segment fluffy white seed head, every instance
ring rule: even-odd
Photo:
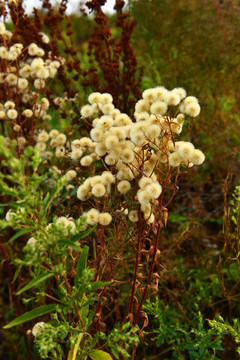
[[[204,162],[205,158],[205,157],[204,153],[200,150],[199,149],[195,149],[192,154],[190,158],[190,162],[194,164],[195,165],[200,165]]]
[[[93,208],[92,209],[88,211],[86,215],[87,215],[87,219],[86,220],[87,224],[91,225],[92,226],[98,223],[99,219],[99,215],[100,215],[98,210]]]
[[[101,184],[95,184],[97,185],[93,186],[92,190],[92,194],[97,197],[103,197],[101,196],[105,195],[106,191],[105,186]]]
[[[155,183],[148,185],[145,189],[147,193],[149,194],[151,198],[157,199],[160,195],[162,192],[162,188],[160,184],[158,183]]]
[[[11,109],[7,111],[7,115],[9,119],[16,119],[18,115],[17,111],[15,109]]]
[[[92,106],[90,105],[86,105],[82,107],[81,110],[81,114],[82,116],[88,118],[86,117],[90,117],[92,116],[94,112]]]
[[[151,113],[158,116],[159,115],[164,115],[166,113],[167,109],[167,104],[165,102],[161,101],[158,101],[152,104],[150,109]]]
[[[124,194],[128,192],[131,188],[131,186],[130,182],[126,180],[123,180],[119,182],[117,186],[118,191],[122,194]]]
[[[194,117],[198,116],[201,110],[201,109],[199,104],[195,102],[192,102],[184,106],[185,112],[186,114],[192,117]]]
[[[74,170],[70,170],[66,173],[66,177],[67,181],[71,181],[75,179],[77,175],[76,171]]]
[[[101,97],[101,93],[97,92],[93,92],[95,93],[90,94],[88,98],[89,103],[92,104],[96,103],[100,103]]]
[[[100,101],[100,103],[104,105],[107,104],[111,103],[113,102],[113,98],[111,94],[106,93],[102,93],[104,94],[101,94]]]
[[[82,201],[84,201],[88,199],[88,196],[89,190],[85,185],[81,185],[78,187],[77,194],[77,198]]]
[[[82,167],[83,166],[86,167],[91,165],[93,161],[93,158],[89,155],[85,156],[81,159],[80,163]]]
[[[109,171],[104,171],[102,174],[102,179],[103,177],[104,181],[110,184],[116,183],[115,182],[115,178],[113,174]],[[106,158],[105,159],[106,161]]]
[[[83,153],[82,149],[79,149],[78,148],[74,149],[71,153],[71,155],[70,155],[72,160],[75,161],[81,158],[83,154]]]
[[[138,211],[136,210],[131,210],[128,215],[130,221],[133,222],[137,222],[139,221],[138,216]]]
[[[101,213],[100,215],[99,213],[99,218],[98,220],[100,225],[106,226],[110,224],[112,220],[112,216],[108,213]]]
[[[177,151],[183,160],[190,160],[188,159],[192,156],[194,149],[194,145],[192,143],[183,141],[178,141],[175,146]]]
[[[44,331],[45,323],[46,322],[39,322],[37,323],[36,323],[32,329],[32,334],[35,338],[41,331]]]
[[[90,135],[92,140],[96,142],[100,142],[103,138],[104,134],[103,130],[99,128],[93,128],[92,130],[91,128]]]
[[[182,161],[181,157],[178,152],[174,152],[170,154],[169,157],[169,162],[170,166],[177,167],[181,164],[181,159]]]
[[[117,136],[115,135],[111,135],[107,136],[105,140],[105,144],[106,148],[110,150],[119,145],[119,140]]]
[[[151,198],[152,197],[148,194],[150,193],[145,190],[139,190],[137,193],[137,197],[140,204],[142,205],[146,205],[150,202]]]

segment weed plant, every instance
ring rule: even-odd
[[[114,40],[105,15],[102,10],[105,0],[90,0],[85,5],[94,13],[96,26],[89,38],[87,63],[83,66],[79,60],[70,21],[65,14],[67,1],[62,1],[58,9],[54,9],[48,0],[44,0],[42,12],[35,10],[32,18],[26,15],[21,1],[1,3],[0,44],[0,113],[1,121],[0,154],[1,218],[0,222],[3,281],[2,287],[4,315],[2,352],[5,358],[88,360],[133,359],[225,359],[239,355],[239,323],[237,319],[239,235],[239,188],[235,189],[233,201],[229,203],[229,183],[227,178],[224,184],[225,203],[223,245],[216,248],[209,240],[199,241],[200,211],[196,200],[191,206],[199,215],[198,221],[174,206],[188,173],[197,172],[206,156],[189,141],[193,136],[200,111],[199,99],[187,95],[185,90],[172,83],[169,90],[153,82],[140,93],[142,69],[138,66],[130,39],[135,23],[123,10],[124,1],[116,0],[116,21],[118,40]],[[11,27],[4,22],[8,11],[12,20]]]

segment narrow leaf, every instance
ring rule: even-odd
[[[58,244],[62,245],[66,245],[72,248],[77,251],[80,251],[81,249],[81,247],[74,242],[73,242],[70,240],[64,239],[62,239],[58,241]]]
[[[7,329],[20,324],[41,316],[49,313],[54,311],[58,305],[56,304],[52,304],[48,305],[44,305],[37,308],[31,311],[25,313],[15,319],[8,324],[3,327],[5,329]]]
[[[95,283],[91,284],[91,290],[96,290],[100,288],[102,288],[112,283],[111,281],[106,282],[102,281],[97,281],[99,282],[93,282]]]
[[[31,228],[25,228],[19,231],[13,236],[12,236],[8,242],[9,243],[13,242],[15,240],[21,236],[30,232],[34,230]]]
[[[72,241],[76,241],[84,238],[90,234],[94,231],[97,225],[94,225],[93,227],[83,232],[80,232],[72,237],[71,240]]]
[[[85,245],[84,245],[83,249],[79,258],[77,265],[75,281],[75,286],[77,286],[78,280],[81,276],[84,269],[86,269],[87,264],[87,260],[89,249],[89,247]]]
[[[49,278],[54,276],[54,273],[46,273],[48,274],[43,274],[39,276],[31,281],[25,286],[16,293],[16,295],[19,295],[33,287]]]
[[[107,352],[100,350],[93,350],[89,355],[92,360],[112,360],[112,357]]]

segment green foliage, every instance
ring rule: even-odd
[[[157,299],[154,301],[147,301],[144,307],[154,325],[153,330],[154,336],[153,340],[156,340],[156,345],[161,348],[162,345],[166,345],[167,349],[165,352],[171,351],[173,359],[185,359],[187,350],[190,359],[201,359],[205,360],[210,359],[220,359],[216,353],[225,349],[222,346],[222,341],[223,335],[228,334],[236,336],[237,332],[233,330],[230,325],[229,328],[223,326],[215,320],[209,320],[210,329],[207,325],[207,321],[203,319],[203,316],[200,311],[197,311],[197,306],[195,303],[195,312],[194,312],[186,317],[175,308],[164,304],[164,302]],[[239,340],[239,335],[236,339]]]
[[[115,356],[116,359],[120,359],[120,355],[121,356],[125,359],[130,358],[128,351],[131,348],[135,345],[136,346],[139,342],[139,336],[137,335],[138,329],[137,327],[131,326],[131,323],[124,323],[122,326],[118,323],[107,336],[105,333],[100,333],[100,338],[105,341],[107,342],[107,346],[111,349],[111,353]]]

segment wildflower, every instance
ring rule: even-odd
[[[66,173],[66,177],[67,181],[71,181],[75,179],[77,175],[76,171],[74,170],[70,170]]]
[[[31,43],[29,46],[28,51],[29,55],[33,56],[37,55],[38,47],[35,43]]]
[[[92,104],[96,103],[100,103],[101,97],[101,93],[97,92],[93,92],[95,93],[90,94],[88,98],[89,103]]]
[[[103,132],[100,128],[93,128],[90,132],[91,139],[96,142],[100,142],[103,138],[104,133]]]
[[[169,91],[163,86],[159,86],[154,88],[154,97],[155,101],[167,101],[169,95]]]
[[[15,124],[13,128],[13,129],[15,132],[19,132],[21,129],[21,127],[17,124]]]
[[[65,147],[63,146],[57,146],[55,152],[56,157],[59,158],[64,157],[65,153]]]
[[[194,102],[192,102],[187,105],[185,105],[185,112],[186,114],[192,116],[190,117],[195,117],[199,115],[201,109],[199,104]]]
[[[2,22],[0,22],[0,35],[4,35],[6,31],[6,28],[4,23]]]
[[[118,191],[122,194],[124,194],[128,192],[131,188],[131,186],[130,182],[126,180],[123,180],[119,182],[117,186]]]
[[[81,149],[77,149],[77,148],[72,151],[70,157],[71,155],[71,159],[75,161],[81,158],[83,154],[83,151]]]
[[[146,134],[147,136],[150,140],[155,138],[159,136],[161,131],[160,127],[157,125],[152,125],[148,127],[146,131]]]
[[[55,140],[58,146],[59,145],[64,145],[66,142],[67,138],[65,134],[61,133],[59,134],[58,134],[56,138],[55,139]]]
[[[16,213],[12,212],[14,211],[8,210],[8,212],[7,212],[5,217],[6,221],[13,221],[14,219],[15,216],[16,218]]]
[[[81,110],[81,115],[84,117],[91,117],[93,114],[93,109],[91,105],[86,105],[82,107]]]
[[[33,116],[33,111],[30,109],[25,109],[22,114],[28,118],[29,118]]]
[[[149,184],[145,189],[146,191],[150,196],[152,198],[157,199],[160,195],[162,192],[162,188],[160,184],[158,183],[151,183],[153,184]]]
[[[49,38],[45,33],[41,32],[37,33],[40,35],[43,42],[43,43],[47,43],[45,44],[49,43]]]
[[[5,79],[10,86],[12,86],[17,85],[17,81],[18,79],[16,75],[11,73],[12,74],[8,74]]]
[[[66,218],[67,217],[61,216],[63,217],[59,217],[56,222],[56,225],[61,227],[61,231],[62,230],[64,235],[68,235],[68,233],[74,233],[76,229],[75,223]]]
[[[180,95],[175,91],[173,90],[169,92],[168,95],[167,101],[168,105],[175,105],[175,106],[179,104],[181,100],[181,99]]]
[[[113,124],[113,120],[111,116],[107,115],[103,115],[99,120],[97,124],[97,127],[102,129],[106,129],[110,128]]]
[[[16,119],[18,115],[17,111],[15,109],[11,109],[7,111],[7,115],[9,119]]]
[[[97,197],[102,197],[106,192],[105,186],[102,184],[97,184],[93,186],[92,190],[92,194]]]
[[[107,115],[112,113],[114,110],[115,109],[113,104],[111,103],[107,103],[109,104],[102,105],[101,109],[102,113]]]
[[[53,139],[55,139],[59,133],[59,131],[55,129],[52,129],[49,134],[49,137]]]
[[[35,70],[39,70],[44,68],[44,60],[41,58],[36,58],[32,60],[31,64],[31,68]]]
[[[141,189],[142,189],[146,187],[151,184],[152,184],[153,180],[151,178],[147,177],[143,177],[139,180],[138,184]]]
[[[131,124],[132,121],[131,120],[127,114],[121,113],[117,115],[115,119],[115,125],[118,126],[126,126],[130,124]]]
[[[156,101],[158,102],[153,103],[151,106],[150,110],[152,114],[157,115],[164,115],[166,113],[167,109],[167,104],[165,102],[161,101]]]
[[[113,99],[111,94],[106,93],[102,93],[104,94],[101,94],[100,99],[100,103],[104,105],[105,104],[107,104],[112,103]]]
[[[92,209],[88,211],[86,215],[87,215],[87,219],[86,220],[87,224],[92,225],[92,226],[98,223],[99,219],[99,211],[96,209],[92,208]]]
[[[201,150],[195,149],[192,154],[190,158],[190,162],[191,162],[195,165],[199,165],[203,163],[205,159],[205,156]]]
[[[28,245],[29,245],[33,250],[35,246],[37,242],[37,241],[34,237],[32,237],[28,239],[27,244]]]
[[[83,185],[81,185],[78,187],[77,194],[77,198],[82,201],[83,201],[87,200],[88,196],[88,192],[89,192],[87,187]]]
[[[24,78],[19,78],[18,81],[18,85],[19,89],[20,89],[22,90],[27,88],[28,86],[28,80]]]
[[[6,101],[4,105],[5,109],[14,109],[15,107],[15,103],[11,101],[7,101],[7,103]]]
[[[127,163],[131,163],[134,159],[135,155],[134,157],[134,152],[131,150],[127,148],[123,150],[121,154],[121,160]]]
[[[91,156],[87,155],[88,156],[84,156],[81,160],[80,163],[81,165],[86,167],[90,165],[91,165],[92,161],[93,163],[93,158]]]
[[[115,178],[113,174],[109,171],[105,171],[101,174],[103,175],[101,176],[104,181],[110,184],[116,183],[115,182]]]
[[[183,160],[188,160],[191,156],[193,153],[194,149],[194,145],[192,143],[183,141],[178,141],[180,142],[177,142],[175,146],[176,146],[176,150],[180,155]]]
[[[137,113],[141,113],[149,111],[150,107],[149,102],[146,100],[140,100],[136,103],[135,108],[135,112]]]
[[[92,140],[88,137],[84,137],[79,140],[79,145],[83,147],[91,147],[92,145]]]
[[[46,145],[45,142],[37,142],[36,144],[36,148],[40,151],[44,151],[46,149]]]
[[[178,152],[172,152],[174,153],[170,154],[169,158],[169,162],[170,166],[177,167],[179,166],[181,162],[181,158]]]
[[[38,70],[36,74],[36,76],[40,79],[47,79],[49,76],[49,70],[45,68],[42,68]],[[54,102],[55,104],[55,101]]]
[[[184,88],[178,87],[179,88],[174,88],[172,91],[177,93],[180,97],[181,100],[185,98],[187,94],[186,95],[186,90]]]
[[[138,200],[141,205],[145,205],[149,203],[151,199],[151,197],[149,193],[150,192],[148,192],[144,190],[139,190],[137,194]]]
[[[35,338],[40,332],[44,330],[45,324],[45,322],[39,322],[35,324],[32,330],[32,333]]]
[[[99,213],[99,217],[98,221],[100,224],[101,225],[105,226],[109,225],[112,220],[112,216],[108,213],[101,213],[100,215]]]
[[[48,99],[45,97],[41,99],[41,108],[44,110],[48,110],[50,104]]]
[[[41,79],[35,79],[34,83],[34,87],[37,89],[41,89],[45,87],[45,81]]]
[[[95,148],[95,151],[98,156],[100,156],[100,157],[105,155],[107,151],[107,150],[104,144],[100,143],[98,143]]]
[[[38,134],[37,139],[37,141],[40,142],[44,142],[48,141],[49,137],[49,134],[44,130],[43,130]]]
[[[138,216],[138,211],[136,210],[131,210],[128,215],[130,221],[133,222],[137,222],[139,221]]]

